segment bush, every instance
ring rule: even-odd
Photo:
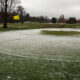
[[[57,23],[57,20],[54,16],[52,19],[52,23]]]
[[[70,24],[77,23],[77,21],[75,17],[70,17],[72,18],[68,18],[70,19],[66,22]]]

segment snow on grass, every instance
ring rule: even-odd
[[[14,56],[4,54],[0,54],[0,79],[5,80],[9,79],[8,77],[9,75],[11,80],[17,79],[20,80],[20,79],[23,80],[27,79],[28,80],[36,80],[34,79],[38,80],[36,79],[41,80],[46,80],[44,79],[49,80],[49,79],[56,80],[63,80],[61,79],[66,80],[64,79],[72,80],[78,78],[76,79],[80,79],[80,71],[79,73],[80,66],[80,62],[73,62],[57,61],[52,61],[48,60],[50,61],[46,60],[48,61],[41,59],[43,60],[35,59],[37,60],[30,58],[32,59],[26,58],[25,58]],[[4,60],[3,58],[4,56]]]
[[[67,36],[62,37],[52,36],[42,35],[38,32],[40,32],[40,30],[28,30],[30,31],[23,30],[23,31],[7,32],[2,33],[4,34],[0,34],[0,51],[4,53],[5,51],[5,53],[9,53],[14,55],[18,55],[30,57],[47,59],[67,60],[71,60],[78,61],[78,60],[80,61],[79,57],[80,47],[79,48],[80,42],[80,38],[76,36],[72,37],[65,37]]]
[[[0,74],[1,72],[0,77],[3,80],[7,80],[9,77],[10,75],[10,79],[13,80],[17,79],[18,80],[37,80],[71,80],[80,79],[80,46],[80,38],[77,36],[72,37],[60,36],[62,37],[54,36],[44,35],[40,34],[40,32],[42,29],[39,30],[28,30],[16,31],[4,32],[0,33]],[[79,32],[79,29],[78,30]]]

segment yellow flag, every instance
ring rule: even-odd
[[[15,20],[19,20],[20,19],[19,15],[17,15],[12,18]]]

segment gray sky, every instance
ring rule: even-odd
[[[21,0],[23,6],[26,8],[27,12],[31,14],[31,16],[47,16],[51,18],[52,17],[58,17],[62,14],[66,15],[64,16],[66,17],[73,16],[71,17],[75,16],[74,17],[80,18],[80,0]]]

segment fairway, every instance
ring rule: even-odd
[[[37,80],[79,80],[80,78],[80,35],[70,36],[63,36],[49,35],[45,35],[41,34],[41,31],[43,30],[60,31],[75,31],[80,32],[80,29],[76,29],[62,28],[64,29],[59,28],[55,28],[53,29],[40,29],[28,30],[24,30],[4,32],[0,32],[0,75],[1,73],[0,78],[1,76],[2,80]]]

